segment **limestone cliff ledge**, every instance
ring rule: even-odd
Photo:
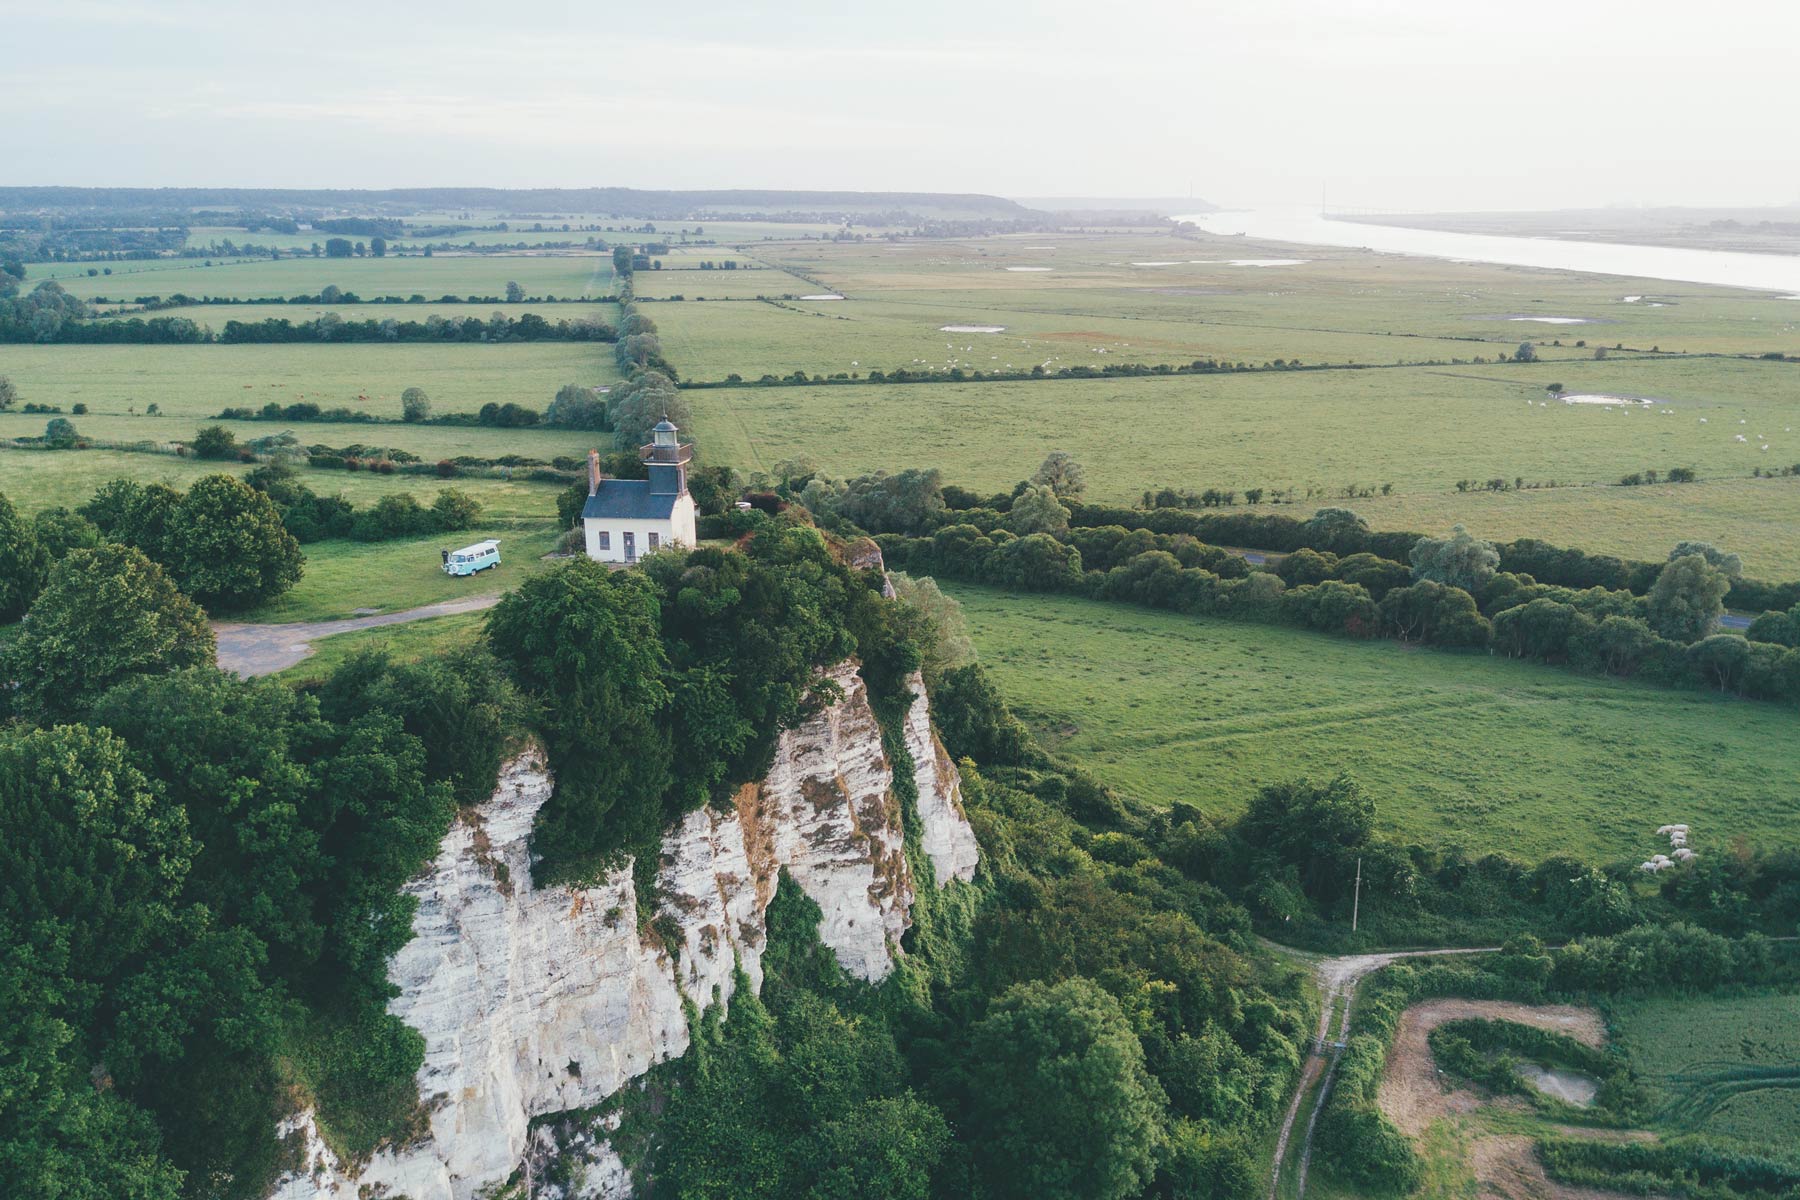
[[[423,1035],[427,1050],[416,1081],[430,1115],[428,1133],[412,1145],[383,1149],[357,1169],[342,1164],[324,1143],[309,1109],[284,1122],[282,1133],[302,1142],[303,1168],[281,1178],[270,1200],[356,1200],[360,1197],[467,1200],[507,1178],[525,1155],[531,1118],[597,1104],[653,1065],[685,1052],[689,1035],[681,994],[701,1006],[730,1000],[734,959],[760,989],[765,913],[783,867],[823,912],[819,935],[849,973],[876,983],[892,972],[915,892],[890,765],[857,665],[847,662],[827,672],[844,698],[780,737],[768,777],[737,792],[732,811],[695,811],[665,832],[658,873],[658,912],[678,927],[679,959],[673,962],[660,937],[639,927],[632,873],[627,864],[593,887],[532,887],[528,841],[536,814],[552,793],[552,777],[540,751],[530,750],[504,765],[495,795],[449,831],[429,868],[405,889],[419,900],[412,939],[391,961],[388,974],[400,992],[389,1009]],[[915,764],[922,846],[940,886],[973,877],[979,853],[961,805],[959,776],[932,729],[922,681],[915,677],[903,736]],[[615,1161],[597,1175],[611,1181],[588,1195],[621,1194],[625,1179]]]

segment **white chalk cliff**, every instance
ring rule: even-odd
[[[535,815],[552,793],[552,779],[540,752],[527,752],[504,766],[495,795],[450,830],[428,870],[406,887],[419,901],[412,940],[390,962],[389,976],[400,991],[389,1009],[424,1036],[426,1050],[417,1080],[429,1130],[410,1145],[382,1149],[363,1165],[343,1165],[323,1142],[309,1109],[284,1122],[283,1133],[299,1141],[303,1166],[281,1178],[270,1200],[356,1200],[360,1197],[467,1200],[509,1177],[527,1152],[531,1118],[597,1104],[655,1064],[684,1053],[690,1039],[681,995],[701,1006],[730,999],[734,960],[760,989],[766,911],[783,868],[823,912],[819,935],[849,973],[876,983],[892,972],[914,895],[891,768],[856,665],[846,662],[828,673],[845,697],[781,737],[767,778],[739,790],[732,810],[692,812],[664,833],[658,876],[659,924],[678,928],[679,959],[673,962],[660,937],[638,926],[632,872],[622,867],[593,888],[532,887],[528,843]],[[939,885],[973,878],[977,842],[960,805],[960,778],[932,730],[922,682],[915,676],[904,738],[915,763],[922,845]],[[583,1195],[627,1195],[629,1178],[601,1146]]]

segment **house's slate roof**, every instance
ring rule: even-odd
[[[596,494],[587,498],[582,513],[583,519],[665,520],[671,518],[677,496],[673,493],[651,493],[649,481],[607,479],[602,481]]]

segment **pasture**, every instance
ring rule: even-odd
[[[1769,1151],[1790,1152],[1800,1120],[1800,995],[1767,993],[1735,996],[1667,997],[1613,1000],[1608,1007],[1615,1040],[1630,1056],[1634,1069],[1650,1084],[1659,1107],[1655,1122],[1675,1130],[1735,1138]]]
[[[537,343],[496,344],[361,344],[118,346],[8,346],[0,357],[24,400],[60,406],[84,435],[111,440],[183,441],[223,409],[302,401],[398,417],[400,392],[410,385],[425,388],[437,413],[473,412],[488,402],[513,402],[542,411],[564,383],[604,384],[617,378],[609,347],[603,343]],[[595,435],[547,429],[497,430],[475,427],[306,423],[291,428],[304,442],[337,445],[357,442],[389,444],[432,459],[468,454],[492,457],[512,453],[545,458],[585,452]],[[0,438],[41,435],[46,417],[15,412],[0,414]],[[273,422],[228,422],[243,441],[289,428]],[[72,415],[74,403],[86,403],[88,415]],[[159,405],[159,416],[145,415],[150,402]]]
[[[1387,641],[1357,642],[1292,629],[1202,619],[1105,603],[946,584],[944,589],[963,603],[976,649],[1007,699],[1054,754],[1079,764],[1128,796],[1158,806],[1181,800],[1223,818],[1239,812],[1262,784],[1301,776],[1352,773],[1376,801],[1378,825],[1403,838],[1534,860],[1562,852],[1608,861],[1639,859],[1660,846],[1653,830],[1667,821],[1688,822],[1701,852],[1721,851],[1740,835],[1754,846],[1791,842],[1800,802],[1780,781],[1792,775],[1794,713],[1789,709],[1601,679],[1503,659],[1411,649]]]
[[[272,319],[285,319],[296,325],[312,322],[331,312],[348,322],[373,321],[424,322],[433,316],[457,322],[473,318],[484,322],[497,312],[513,320],[532,312],[551,323],[591,319],[613,324],[619,319],[619,307],[613,302],[539,304],[478,303],[371,303],[324,305],[305,303],[244,303],[178,306],[147,313],[132,309],[109,319],[142,319],[146,317],[182,317],[222,335],[227,321],[256,322]]]
[[[0,449],[0,491],[26,516],[50,507],[74,508],[87,501],[102,483],[115,478],[129,478],[144,483],[162,483],[181,491],[206,474],[243,475],[256,468],[248,463],[207,461],[173,455],[130,453],[104,450],[74,451],[29,451]],[[464,477],[443,480],[433,475],[307,470],[299,472],[300,480],[320,495],[340,495],[360,507],[388,494],[409,493],[425,505],[445,486],[465,491],[483,505],[483,519],[553,519],[560,485],[530,481]]]
[[[313,295],[329,284],[361,296],[421,294],[431,299],[445,294],[503,296],[508,281],[517,281],[528,295],[555,295],[561,297],[606,297],[613,291],[611,253],[567,253],[447,254],[351,258],[217,259],[161,259],[107,264],[114,274],[88,276],[85,271],[94,264],[31,264],[27,269],[27,287],[42,278],[54,276],[72,296],[129,299],[140,296],[183,294],[248,299]]]

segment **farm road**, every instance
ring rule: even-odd
[[[401,611],[329,621],[275,624],[214,623],[219,669],[246,677],[269,675],[301,662],[314,652],[310,642],[343,633],[486,609],[499,602],[500,593],[464,597]]]
[[[1321,1015],[1314,1052],[1308,1055],[1300,1081],[1284,1117],[1274,1153],[1269,1192],[1269,1200],[1277,1200],[1284,1160],[1303,1099],[1321,1073],[1325,1074],[1306,1125],[1296,1165],[1295,1200],[1303,1200],[1315,1126],[1327,1099],[1350,1023],[1352,1003],[1356,988],[1366,975],[1399,959],[1452,954],[1492,953],[1499,947],[1472,948],[1404,951],[1314,959],[1312,966],[1321,990]],[[1331,1032],[1334,1014],[1339,1016],[1335,1036]],[[1278,951],[1290,952],[1273,942],[1267,944]],[[1343,1003],[1341,1014],[1334,1013],[1340,998]]]

